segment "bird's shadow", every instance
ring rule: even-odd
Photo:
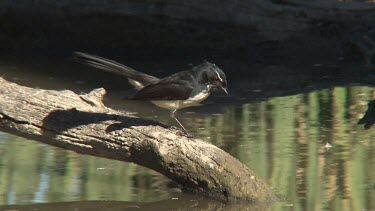
[[[116,122],[107,127],[105,131],[107,133],[114,131],[132,127],[133,126],[160,126],[164,128],[168,128],[170,127],[155,121],[142,119],[135,117],[131,117],[123,115],[114,114],[100,113],[81,111],[74,108],[67,110],[55,110],[49,113],[50,114],[43,119],[43,128],[47,131],[54,131],[61,132],[68,131],[69,129],[77,127],[81,125],[85,125],[98,123],[111,120]]]

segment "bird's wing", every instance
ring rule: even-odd
[[[114,74],[120,75],[132,80],[140,83],[144,86],[146,86],[150,84],[155,83],[159,81],[159,78],[137,71],[131,68],[111,60],[101,57],[80,52],[74,52],[73,55],[74,55],[74,59],[80,63],[94,67]]]
[[[140,90],[132,96],[127,98],[127,99],[134,100],[185,100],[189,98],[194,88],[187,83],[180,82],[182,83],[178,83],[166,84],[165,83],[155,84],[149,85]]]

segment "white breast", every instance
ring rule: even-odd
[[[128,79],[129,83],[132,85],[138,90],[142,89],[144,86],[143,84],[137,81],[130,79]]]
[[[151,102],[157,106],[163,108],[171,110],[178,109],[180,109],[188,107],[193,106],[201,102],[206,99],[209,95],[210,94],[208,90],[204,90],[206,91],[199,93],[196,95],[185,100],[169,100],[151,101]]]

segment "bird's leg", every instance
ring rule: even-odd
[[[176,111],[178,110],[175,109],[173,110],[171,110],[171,117],[176,120],[176,121],[181,127],[185,133],[185,134],[189,134],[185,128],[181,123],[176,116]]]

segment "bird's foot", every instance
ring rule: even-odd
[[[195,136],[189,133],[184,133],[186,132],[180,131],[184,134],[182,135],[188,138],[195,138]]]
[[[188,138],[194,138],[194,136],[186,131],[185,131],[182,129],[178,127],[172,126],[169,128],[177,131],[176,133],[181,136],[184,136]]]

